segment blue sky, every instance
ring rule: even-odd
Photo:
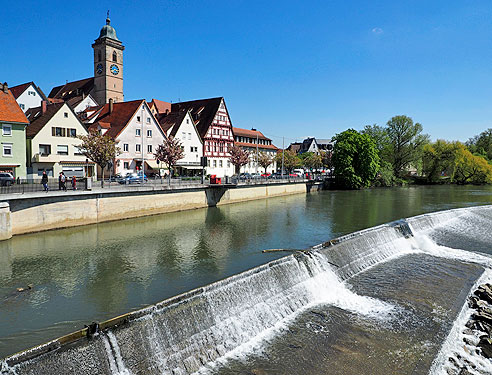
[[[217,96],[225,97],[234,126],[260,129],[280,146],[284,135],[286,144],[306,136],[328,138],[348,128],[362,129],[365,124],[385,124],[393,115],[406,114],[422,124],[432,139],[464,140],[492,126],[492,2],[487,0],[405,1],[254,1],[230,0],[174,1],[167,0],[158,2],[114,1],[82,2],[40,1],[2,2],[0,81],[14,85],[33,80],[47,93],[56,85],[91,76],[93,72],[91,45],[105,22],[106,10],[110,9],[111,21],[124,45],[124,91],[126,100],[156,98],[167,101],[189,100]]]

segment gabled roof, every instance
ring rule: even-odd
[[[271,141],[271,139],[263,135],[260,131],[252,129],[250,129],[252,130],[233,127],[233,134],[236,136],[240,136],[244,137],[255,138],[258,136],[258,139],[269,140]]]
[[[188,112],[186,111],[180,111],[178,112],[172,112],[166,115],[165,113],[157,115],[157,118],[161,128],[167,136],[171,136],[175,137],[179,127],[183,121],[185,117]],[[171,131],[168,135],[168,129],[171,129]]]
[[[26,115],[30,122],[26,129],[26,137],[31,138],[35,136],[51,119],[63,106],[66,103],[55,103],[46,105],[46,112],[42,114],[42,107],[37,107],[31,108],[26,111]]]
[[[172,104],[170,103],[155,99],[152,99],[151,104],[154,104],[159,114],[165,114],[167,109],[168,112],[171,112],[171,108]]]
[[[61,99],[66,100],[83,94],[87,95],[93,90],[94,86],[94,77],[84,79],[80,80],[71,82],[67,82],[66,84],[59,86],[53,88],[50,93],[49,98]]]
[[[172,104],[172,112],[178,112],[183,111],[185,112],[190,111],[192,118],[196,125],[198,131],[202,139],[204,138],[209,128],[213,121],[221,103],[223,99],[221,96],[216,98],[204,99],[192,101],[175,103]]]
[[[96,129],[96,124],[99,122],[102,128],[107,128],[106,124],[110,124],[109,128],[105,134],[106,134],[115,139],[126,126],[140,107],[145,101],[142,99],[138,100],[113,103],[113,109],[112,113],[109,113],[109,103],[103,105],[92,125],[88,129]],[[105,123],[103,127],[100,123]]]
[[[2,84],[0,91],[0,121],[6,122],[10,122],[28,124],[28,121],[24,113],[16,101],[11,91],[4,92]]]
[[[41,96],[42,99],[45,100],[47,99],[44,93],[39,87],[35,85],[33,81],[11,87],[10,88],[10,89],[12,93],[16,100],[30,85],[33,85],[38,91]]]

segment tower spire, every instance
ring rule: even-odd
[[[106,24],[109,25],[110,25],[110,20],[109,15],[110,11],[108,10],[107,9],[107,13]]]

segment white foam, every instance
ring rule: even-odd
[[[112,332],[109,331],[102,335],[101,336],[103,340],[110,367],[111,373],[113,375],[132,375],[131,371],[127,369],[122,359],[118,343],[116,338]]]
[[[428,375],[449,375],[448,370],[454,367],[448,362],[450,357],[454,358],[459,363],[463,363],[465,359],[475,366],[474,370],[467,365],[467,368],[470,374],[492,374],[492,362],[476,353],[476,348],[464,342],[463,339],[466,338],[473,343],[478,343],[478,333],[474,331],[474,335],[464,335],[465,325],[470,318],[474,311],[465,303],[460,313],[454,322],[451,330],[443,344],[440,351],[434,361]],[[486,269],[479,279],[475,283],[471,290],[472,291],[476,290],[480,284],[492,281],[492,270]],[[459,355],[462,359],[457,359]]]

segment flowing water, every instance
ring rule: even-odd
[[[444,371],[446,358],[453,349],[453,322],[462,317],[465,298],[479,278],[488,279],[492,253],[491,210],[485,209],[424,217],[393,226],[383,226],[346,238],[337,245],[285,257],[197,290],[174,302],[155,305],[140,313],[128,325],[102,332],[92,340],[61,350],[59,355],[11,366],[17,373],[166,374],[212,373],[217,374],[417,374]],[[439,187],[435,189],[423,188],[375,190],[368,192],[333,192],[274,199],[224,207],[26,236],[15,237],[6,248],[10,253],[0,264],[0,277],[7,281],[0,289],[6,296],[0,312],[0,338],[5,353],[47,340],[49,336],[94,320],[101,320],[267,262],[284,254],[262,254],[259,250],[266,248],[304,248],[353,231],[403,217],[444,208],[490,203],[491,190],[475,188],[459,189]],[[23,294],[9,294],[14,286],[23,285],[37,278],[33,289]]]

